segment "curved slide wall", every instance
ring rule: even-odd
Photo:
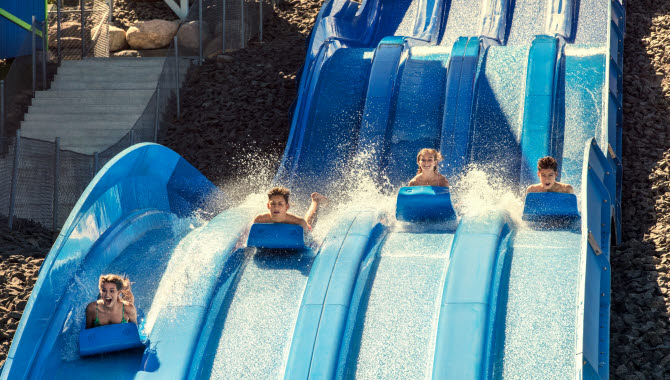
[[[460,219],[457,226],[414,226],[395,223],[390,215],[375,207],[344,211],[321,240],[308,249],[282,256],[244,247],[244,237],[255,209],[228,205],[223,194],[172,151],[151,143],[130,148],[107,165],[86,190],[45,262],[2,372],[2,378],[72,378],[72,374],[121,378],[452,378],[598,378],[608,378],[609,260],[610,230],[620,231],[621,80],[623,9],[618,1],[537,2],[536,6],[506,1],[485,1],[480,12],[456,1],[389,2],[369,0],[360,5],[347,1],[329,1],[322,9],[312,35],[289,140],[276,181],[290,186],[296,192],[321,191],[329,195],[360,177],[351,178],[352,162],[372,154],[366,174],[386,193],[412,176],[415,151],[431,145],[448,155],[442,169],[451,179],[467,174],[469,164],[478,164],[514,191],[521,191],[532,179],[533,161],[548,153],[560,160],[562,180],[574,185],[580,200],[581,224],[555,230],[521,224],[504,209],[484,209]],[[148,348],[89,358],[77,357],[77,339],[86,302],[95,298],[96,277],[103,272],[126,272],[136,283],[134,289]],[[550,21],[545,28],[536,22],[543,10]]]

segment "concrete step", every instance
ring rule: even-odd
[[[69,114],[96,113],[130,114],[141,114],[147,105],[141,104],[84,104],[80,103],[74,104],[70,104],[68,102],[63,104],[51,104],[35,103],[29,107],[27,115],[34,114],[62,114],[66,112]]]
[[[156,80],[142,81],[143,82],[134,81],[126,81],[120,78],[120,80],[114,81],[88,82],[56,82],[52,83],[51,89],[58,90],[134,90],[139,89],[150,90],[156,88]]]
[[[131,66],[135,67],[142,66],[160,66],[164,63],[165,57],[137,58],[117,58],[93,58],[81,60],[72,60],[64,61],[62,65],[83,67],[88,66],[96,66],[100,67],[107,66]]]
[[[93,121],[79,120],[77,121],[68,121],[70,122],[56,121],[47,122],[41,121],[25,121],[21,122],[21,128],[22,132],[34,129],[35,130],[57,130],[62,129],[64,133],[68,133],[69,130],[74,132],[83,130],[106,129],[122,129],[126,128],[129,130],[134,124],[134,122],[118,121],[103,121],[95,120]]]
[[[96,152],[100,153],[103,152],[113,145],[119,141],[121,137],[112,142],[108,139],[98,139],[96,138],[88,139],[85,144],[76,143],[76,142],[71,143],[66,141],[61,141],[61,148],[64,150],[68,150],[79,153],[90,155],[92,155]]]
[[[105,138],[112,143],[119,139],[129,132],[130,128],[124,129],[103,129],[83,131],[60,131],[66,133],[60,133],[57,131],[50,131],[46,130],[34,131],[27,130],[21,133],[28,138],[40,139],[51,142],[55,141],[56,137],[60,137],[62,142],[66,141],[70,143],[75,142],[85,142],[89,139],[94,138]]]
[[[129,122],[134,123],[139,117],[142,111],[132,112],[112,112],[108,113],[94,112],[83,112],[79,113],[68,110],[68,113],[28,113],[24,115],[24,121],[42,121],[50,123],[59,122],[92,121]]]
[[[129,104],[131,99],[146,99],[142,102],[146,103],[155,91],[155,87],[151,89],[139,89],[130,91],[126,90],[59,90],[51,89],[47,91],[40,91],[36,92],[35,99],[33,99],[33,103],[45,101],[49,104],[69,104],[79,102],[82,104],[97,104],[101,102],[105,103],[114,101],[117,104]]]
[[[55,75],[53,81],[58,82],[66,81],[71,82],[111,81],[150,81],[156,82],[159,79],[160,73],[159,71],[147,71],[145,72],[130,72],[122,73],[110,72],[88,73],[59,73]]]

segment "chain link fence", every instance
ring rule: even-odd
[[[156,88],[143,112],[128,133],[104,151],[90,155],[62,150],[58,138],[53,141],[44,141],[21,137],[18,125],[34,93],[32,83],[36,83],[38,89],[47,88],[46,77],[32,69],[51,58],[78,59],[84,57],[96,57],[100,48],[108,55],[108,29],[109,8],[104,0],[86,0],[84,6],[84,36],[80,28],[63,27],[68,22],[81,24],[81,7],[72,6],[72,13],[49,11],[48,29],[48,52],[42,48],[42,58],[35,58],[41,53],[32,54],[32,35],[23,43],[22,54],[13,64],[5,86],[11,89],[12,99],[24,91],[28,100],[24,107],[15,111],[19,120],[10,132],[4,154],[0,155],[0,177],[11,180],[0,181],[0,214],[7,215],[11,227],[14,216],[32,220],[56,231],[63,225],[80,196],[100,168],[125,149],[137,143],[159,141],[173,119],[180,116],[180,92],[181,84],[191,66],[229,50],[243,48],[251,38],[262,38],[262,21],[271,14],[273,2],[245,0],[195,0],[168,50]],[[58,45],[58,28],[59,20],[61,37]],[[46,46],[39,37],[36,45]],[[65,36],[78,37],[69,41]],[[35,81],[30,80],[37,75]]]
[[[109,21],[110,9],[106,0],[85,0],[71,1],[59,0],[47,13],[49,52],[59,60],[73,60],[91,57],[109,57]]]

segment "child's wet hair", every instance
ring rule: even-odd
[[[436,164],[434,168],[434,172],[438,172],[438,168],[437,163],[441,162],[444,158],[443,157],[436,149],[428,148],[423,148],[418,152],[416,161],[418,166],[417,174],[421,174],[422,173],[422,169],[420,163],[421,156],[425,154],[433,155],[434,159],[435,157]]]
[[[289,203],[290,192],[287,188],[283,187],[274,187],[267,192],[269,201],[273,196],[277,196],[278,195],[283,196],[287,204],[288,203]]]
[[[557,162],[554,158],[550,156],[545,156],[547,157],[540,158],[538,161],[537,165],[538,171],[545,169],[551,169],[556,172],[557,172],[557,168],[558,166]]]
[[[101,275],[99,279],[99,289],[102,290],[103,284],[106,283],[112,283],[116,285],[120,298],[124,301],[130,304],[134,304],[134,298],[133,294],[131,290],[131,283],[128,277],[112,274],[107,274],[105,275]]]

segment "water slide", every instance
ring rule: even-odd
[[[624,16],[620,0],[542,1],[484,1],[477,7],[463,0],[367,0],[362,3],[334,0],[323,5],[311,37],[288,142],[275,182],[290,186],[300,205],[313,190],[332,198],[331,210],[320,218],[314,241],[307,248],[282,254],[245,245],[252,216],[262,210],[262,194],[240,205],[229,204],[225,195],[173,151],[155,144],[139,144],[121,153],[97,174],[75,207],[43,265],[2,372],[1,379],[95,377],[112,378],[459,378],[609,378],[609,245],[620,237],[621,151],[621,77]],[[97,276],[110,272],[130,275],[146,347],[86,357],[78,356],[78,344],[86,304],[97,297]],[[408,223],[395,220],[395,193],[413,175],[415,154],[422,147],[438,148],[447,157],[440,168],[452,182],[452,198],[459,215],[457,223]],[[522,211],[522,190],[534,181],[535,161],[546,154],[558,158],[561,181],[574,185],[580,217],[569,223],[539,223],[523,220],[531,206]]]

